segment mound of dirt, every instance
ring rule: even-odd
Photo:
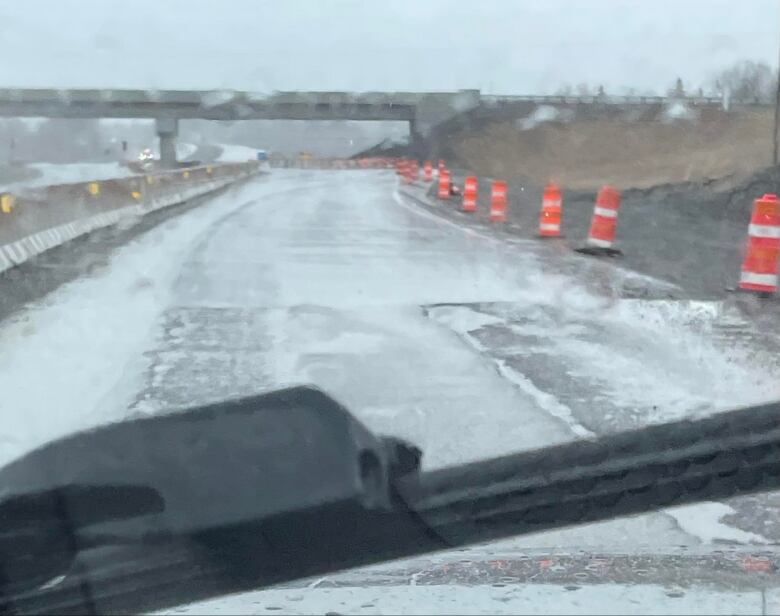
[[[622,119],[577,119],[568,122],[552,121],[529,126],[529,122],[507,121],[490,124],[477,131],[464,131],[449,135],[449,146],[456,157],[458,167],[489,177],[523,178],[530,183],[541,184],[552,178],[566,187],[589,189],[608,182],[622,188],[648,187],[660,184],[693,181],[731,176],[739,179],[771,164],[773,112],[770,108],[733,114],[720,113],[701,117],[697,120],[681,119],[663,121],[629,121]]]
[[[628,269],[649,275],[679,286],[687,298],[710,299],[734,296],[729,291],[738,281],[754,199],[768,192],[780,193],[780,166],[758,171],[745,178],[686,182],[623,190],[618,224],[616,245],[623,253],[615,260]],[[542,195],[541,187],[517,177],[508,179],[508,233],[527,239],[536,239]],[[563,239],[551,241],[552,246],[575,249],[584,246],[593,213],[596,192],[591,189],[563,189]],[[489,221],[490,181],[488,177],[479,177],[478,211],[467,216],[460,212],[458,199],[450,201],[449,207],[441,207],[442,202],[435,200],[437,184],[433,182],[428,191],[440,214],[449,214],[460,223],[477,224],[493,230],[496,226]],[[455,174],[454,181],[462,186],[463,175]]]

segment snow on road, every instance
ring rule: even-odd
[[[249,188],[234,189],[199,209],[195,215],[172,219],[127,245],[114,256],[108,268],[93,277],[85,277],[63,287],[26,311],[0,324],[0,414],[0,465],[53,438],[121,417],[126,413],[128,401],[115,387],[126,377],[133,381],[133,371],[150,341],[149,337],[156,319],[170,300],[170,288],[192,243],[217,220],[253,199],[261,198],[267,185],[257,184]],[[277,182],[277,190],[285,185]]]
[[[603,430],[593,412],[605,406],[636,419],[644,396],[672,404],[673,417],[695,411],[728,389],[736,402],[750,397],[740,387],[746,368],[721,349],[702,342],[682,318],[676,323],[636,304],[610,303],[579,286],[571,276],[543,271],[539,255],[442,223],[400,205],[392,198],[395,180],[391,173],[288,171],[238,189],[153,230],[119,251],[105,271],[67,286],[0,328],[0,387],[4,422],[0,430],[0,464],[57,435],[132,413],[152,413],[298,383],[315,383],[349,406],[371,429],[408,438],[424,448],[424,466],[432,468],[570,440]],[[717,533],[718,517],[729,510],[708,508],[706,538],[698,539],[687,523],[685,533],[670,515],[655,513],[522,538],[507,544],[516,547],[663,547],[698,544],[703,539],[751,539],[749,533]],[[763,380],[752,396],[772,394]],[[650,373],[632,377],[650,359]],[[521,376],[532,386],[519,386]]]
[[[245,162],[249,160],[256,160],[258,151],[256,148],[232,144],[218,144],[222,151],[219,155],[216,160],[220,162]]]

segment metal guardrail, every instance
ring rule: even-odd
[[[641,96],[615,96],[611,95],[599,96],[527,95],[482,95],[482,103],[494,104],[527,102],[545,104],[600,104],[617,105],[644,104],[648,105],[655,104],[669,104],[677,102],[693,106],[725,106],[726,102],[722,97],[703,96],[685,97]],[[750,100],[732,99],[726,103],[730,106],[770,106],[774,103],[754,99]]]
[[[5,192],[0,198],[0,272],[27,261],[31,257],[97,228],[114,224],[129,216],[139,216],[205,194],[260,171],[259,162],[218,164],[118,178],[38,187],[15,191],[14,195]]]

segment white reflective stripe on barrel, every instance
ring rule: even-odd
[[[541,223],[540,226],[540,230],[543,231],[558,231],[560,230],[560,226],[559,224],[549,223]]]
[[[742,270],[740,278],[740,283],[759,284],[757,285],[776,286],[777,284],[778,276],[775,274],[760,274]]]
[[[609,248],[613,245],[611,241],[603,240],[591,237],[587,238],[587,243],[596,247]]]
[[[594,209],[594,214],[604,217],[611,218],[617,218],[618,214],[617,210],[610,209],[597,206]]]
[[[780,226],[766,225],[760,225],[750,224],[748,231],[749,235],[754,237],[771,238],[780,238]]]

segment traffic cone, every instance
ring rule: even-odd
[[[618,213],[621,198],[619,190],[606,184],[600,190],[597,197],[593,213],[589,234],[586,242],[586,246],[576,249],[579,252],[596,255],[605,255],[612,256],[621,254],[621,251],[613,246],[615,241]]]
[[[562,215],[562,199],[560,190],[556,184],[550,182],[545,186],[543,194],[542,206],[539,223],[539,236],[543,238],[561,237]]]
[[[496,222],[506,222],[507,192],[507,181],[495,180],[492,182],[491,193],[491,197],[490,220]]]
[[[462,207],[463,211],[468,212],[473,212],[477,210],[478,187],[478,179],[474,176],[469,176],[464,179],[464,185]]]
[[[445,169],[440,171],[439,175],[438,192],[438,198],[445,200],[449,199],[450,195],[450,174],[448,170]]]
[[[739,284],[740,289],[760,292],[765,295],[773,294],[777,291],[778,277],[778,256],[780,252],[780,202],[776,194],[767,194],[755,200],[748,230],[748,241],[746,253],[741,269]]]

